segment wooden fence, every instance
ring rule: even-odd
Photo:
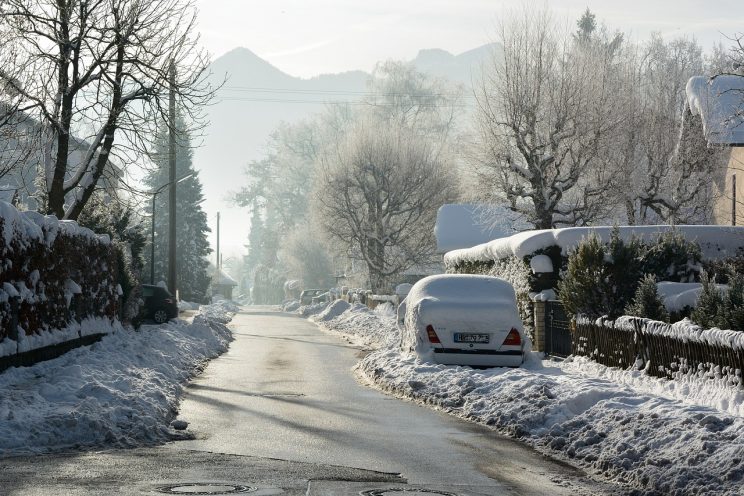
[[[586,356],[603,365],[628,369],[645,369],[649,375],[671,379],[691,375],[708,378],[724,379],[731,384],[742,385],[742,372],[744,368],[744,333],[735,331],[705,330],[686,324],[668,324],[639,318],[625,317],[615,321],[591,321],[580,319],[574,324],[572,331],[572,354]]]

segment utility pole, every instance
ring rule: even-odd
[[[736,226],[736,211],[737,205],[736,194],[737,196],[736,189],[736,174],[732,174],[732,211],[731,220],[732,226]]]
[[[216,231],[217,235],[216,248],[216,268],[218,277],[219,277],[220,263],[221,258],[220,257],[220,214],[221,213],[217,212],[217,227]]]
[[[177,296],[177,281],[176,262],[177,250],[176,227],[176,190],[177,186],[176,177],[176,116],[175,93],[175,84],[176,74],[175,63],[171,61],[169,72],[170,83],[169,98],[169,181],[170,185],[169,196],[169,252],[168,275],[168,289],[175,296]]]

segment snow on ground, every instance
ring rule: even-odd
[[[607,368],[581,357],[559,362],[542,360],[540,354],[534,352],[523,368],[474,370],[470,368],[423,363],[398,351],[399,336],[393,311],[372,311],[360,305],[355,305],[333,319],[318,322],[323,329],[352,336],[375,349],[356,366],[360,377],[381,390],[426,404],[521,439],[549,455],[567,460],[598,476],[626,485],[630,494],[687,495],[744,495],[744,391],[713,382],[661,380],[636,372]]]
[[[232,336],[224,323],[228,322],[235,307],[226,301],[219,304],[201,307],[202,313],[194,317],[192,324],[177,320],[158,326],[143,326],[137,331],[120,328],[93,345],[75,349],[56,359],[39,363],[31,367],[11,368],[0,374],[0,456],[62,451],[85,448],[123,448],[158,443],[189,435],[175,430],[169,424],[175,417],[185,382],[202,368],[206,361],[226,351]]]

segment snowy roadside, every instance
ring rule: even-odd
[[[542,360],[536,352],[522,368],[480,370],[423,363],[398,351],[398,333],[392,308],[383,308],[372,311],[361,305],[335,302],[310,318],[325,330],[349,336],[357,343],[375,349],[357,365],[356,370],[362,380],[386,392],[422,403],[488,426],[529,443],[546,454],[567,460],[600,477],[626,485],[630,494],[699,495],[742,495],[744,477],[744,391],[709,382],[694,380],[673,382],[649,377],[639,373],[608,368],[582,358],[558,362]]]
[[[233,336],[224,324],[229,322],[235,309],[224,303],[204,306],[191,324],[177,320],[158,326],[143,325],[138,331],[120,329],[92,345],[75,349],[56,359],[23,368],[11,368],[0,374],[0,456],[9,456],[89,448],[125,448],[160,443],[187,435],[168,425],[175,417],[185,382],[202,369],[207,361],[225,352]]]

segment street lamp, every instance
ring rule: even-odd
[[[151,245],[151,279],[150,283],[154,285],[154,276],[155,254],[155,210],[156,196],[172,184],[177,184],[193,176],[194,172],[190,174],[183,176],[172,183],[170,182],[164,184],[149,193],[152,195],[152,198]],[[175,288],[170,288],[168,289],[175,292]]]

